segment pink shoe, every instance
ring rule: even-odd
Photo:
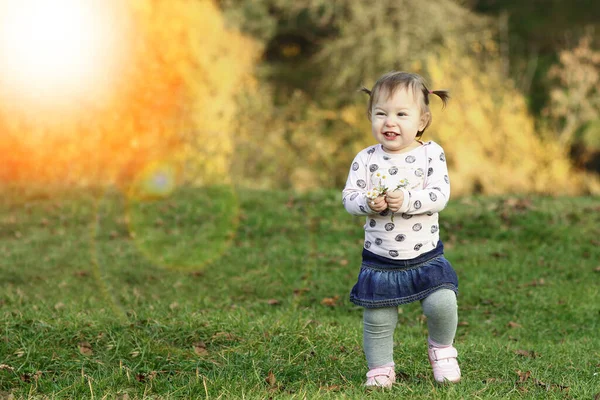
[[[440,383],[455,383],[460,381],[461,377],[460,369],[456,358],[458,354],[456,349],[452,345],[447,347],[430,347],[428,351],[429,359],[433,369],[434,379]]]
[[[374,368],[368,371],[367,375],[367,380],[364,386],[370,387],[374,387],[391,388],[395,380],[395,374],[394,367],[392,366],[390,367],[384,367]]]

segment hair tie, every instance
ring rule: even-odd
[[[429,95],[430,94],[433,94],[433,91],[432,90],[428,90]]]

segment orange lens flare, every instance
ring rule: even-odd
[[[42,109],[68,109],[85,103],[96,102],[114,86],[113,77],[118,76],[118,68],[124,57],[127,32],[127,15],[124,8],[113,0],[18,0],[0,0],[0,79],[0,101],[36,112]]]

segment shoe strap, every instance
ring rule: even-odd
[[[390,377],[393,371],[394,371],[393,367],[378,367],[380,368],[375,368],[370,370],[366,373],[367,378],[373,378],[379,376],[385,376]]]
[[[432,357],[434,361],[438,361],[446,359],[455,358],[459,355],[458,354],[456,348],[452,346],[448,346],[450,347],[440,348],[434,347],[430,349],[431,351]]]

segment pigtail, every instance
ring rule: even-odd
[[[442,101],[444,109],[447,104],[447,103],[450,98],[449,91],[447,90],[432,90],[434,91],[429,90],[428,93],[429,94],[434,94],[438,96]]]
[[[424,84],[422,90],[424,98],[425,104],[427,107],[427,112],[430,112],[428,107],[429,103],[429,95],[435,94],[441,99],[443,104],[442,108],[445,108],[450,97],[448,90],[430,90],[426,88]],[[431,113],[429,113],[429,119],[424,129],[418,132],[416,137],[419,141],[424,132],[431,123],[432,120]]]
[[[373,103],[372,91],[367,88],[363,86],[362,88],[357,91],[362,92],[363,92],[369,95],[369,99],[367,109],[367,116],[370,121],[372,117],[371,113],[372,101]]]
[[[362,88],[357,91],[362,92],[369,94],[367,95],[371,96],[372,93],[371,90],[370,90],[363,86]]]

